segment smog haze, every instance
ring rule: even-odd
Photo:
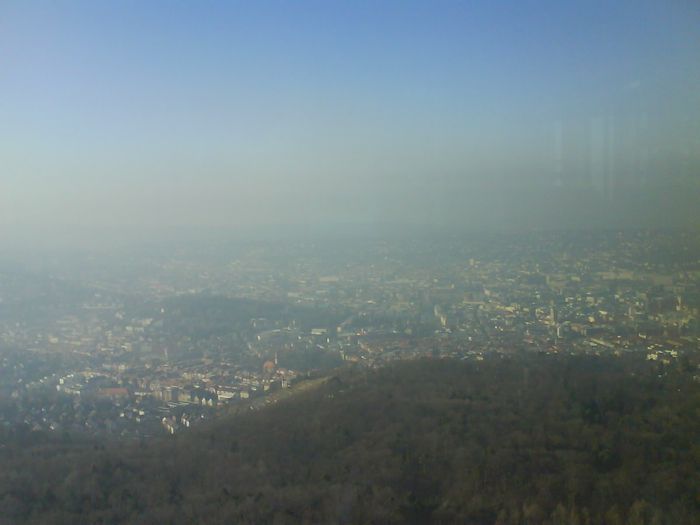
[[[459,229],[671,227],[697,225],[700,193],[700,7],[691,1],[622,1],[612,5],[602,2],[441,2],[439,6],[412,2],[293,3],[69,2],[16,2],[0,6],[2,67],[0,73],[0,226],[3,238],[80,239],[83,234],[134,236],[184,230],[324,229],[330,231],[337,226]]]

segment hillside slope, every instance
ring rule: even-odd
[[[382,523],[565,524],[691,524],[700,521],[700,387],[689,364],[660,368],[639,358],[564,357],[531,355],[505,359],[495,357],[482,362],[427,361],[405,362],[377,371],[345,370],[316,389],[260,411],[217,421],[192,433],[138,445],[104,446],[64,442],[7,445],[0,453],[0,523],[136,523],[141,524],[184,523]]]

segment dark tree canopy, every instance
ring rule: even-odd
[[[173,438],[139,443],[94,444],[72,438],[55,439],[17,430],[5,436],[0,455],[0,523],[64,524],[121,523],[155,524],[170,523],[366,523],[575,524],[677,525],[697,523],[700,516],[700,385],[693,378],[692,365],[659,367],[633,355],[614,358],[525,355],[508,358],[491,357],[481,362],[429,361],[405,362],[374,371],[346,369],[338,372],[319,388],[260,411],[218,420],[207,426]]]

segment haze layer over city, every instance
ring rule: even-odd
[[[0,154],[2,161],[0,221],[3,237],[80,240],[78,233],[138,235],[214,227],[235,232],[250,227],[312,227],[395,225],[459,228],[646,227],[689,226],[697,223],[699,117],[698,8],[694,2],[623,1],[611,6],[604,3],[510,2],[496,6],[486,2],[381,2],[360,2],[338,6],[316,1],[295,6],[284,2],[254,3],[20,2],[3,4]]]
[[[700,517],[700,319],[700,5],[686,0],[618,2],[116,2],[6,2],[0,11],[0,524],[394,523],[691,525]]]

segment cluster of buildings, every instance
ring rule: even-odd
[[[151,284],[133,295],[109,280],[84,282],[93,292],[68,306],[60,294],[53,316],[0,320],[1,365],[0,388],[16,409],[0,411],[0,424],[24,423],[35,429],[90,431],[139,436],[181,431],[232,407],[255,408],[315,370],[332,368],[347,363],[374,368],[398,359],[434,358],[481,359],[490,352],[611,353],[638,352],[664,366],[700,349],[700,258],[694,251],[700,244],[695,234],[638,232],[630,234],[549,234],[520,238],[434,239],[421,242],[377,241],[358,247],[356,243],[257,247],[198,266],[196,276],[182,270],[195,268],[190,260],[169,259],[138,278]],[[227,306],[219,301],[207,302],[213,291],[234,301],[242,298],[256,305],[254,315],[240,309],[229,325],[208,325],[213,309]],[[194,297],[208,308],[182,316],[177,305]],[[198,330],[179,329],[191,322]],[[176,276],[187,275],[179,287]]]

